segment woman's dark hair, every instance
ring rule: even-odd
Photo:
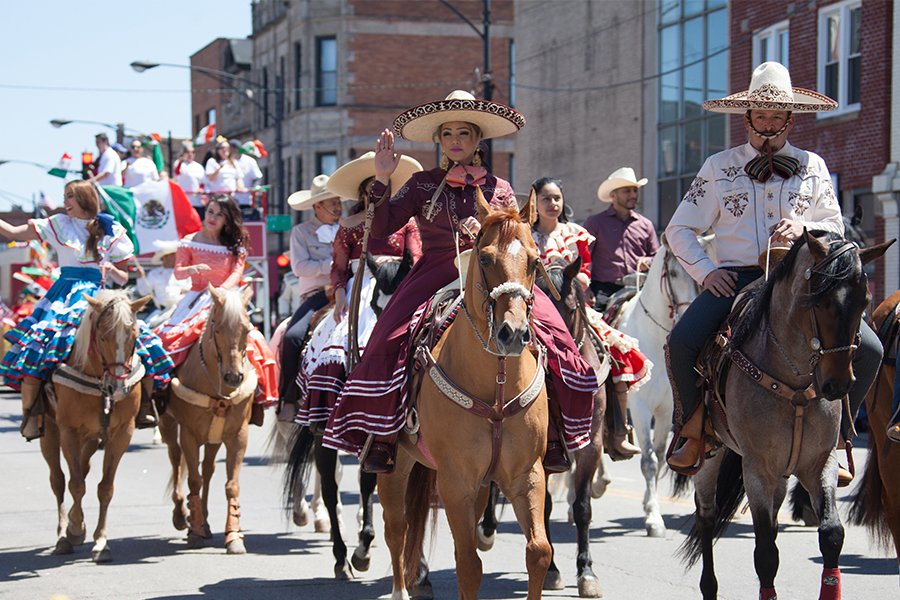
[[[535,198],[547,184],[554,184],[559,188],[563,201],[563,208],[557,220],[562,223],[567,223],[569,219],[567,207],[565,203],[564,196],[563,185],[560,179],[549,177],[542,177],[534,182],[531,187],[535,194]],[[539,212],[537,219],[533,225],[533,227],[537,226],[540,220]]]
[[[371,176],[360,182],[358,189],[358,202],[351,208],[350,213],[355,214],[362,212],[365,208],[365,202],[369,194],[370,185],[375,178],[375,176]],[[385,197],[389,198],[391,193],[390,187],[390,183],[389,181]]]
[[[224,224],[219,235],[219,239],[232,253],[236,257],[240,255],[240,249],[243,248],[248,254],[250,250],[250,239],[249,234],[243,226],[243,221],[240,208],[232,196],[225,194],[214,194],[209,196],[209,204],[216,203],[225,217]]]
[[[78,180],[73,180],[66,184],[65,189],[71,189],[79,207],[91,216],[92,220],[88,222],[86,227],[89,234],[86,244],[86,249],[88,254],[93,257],[96,262],[100,263],[100,256],[97,247],[98,243],[104,236],[103,227],[96,217],[100,209],[99,198],[95,189],[88,181]]]

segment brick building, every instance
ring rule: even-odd
[[[260,98],[263,108],[255,107],[253,129],[269,151],[269,157],[259,160],[266,182],[274,187],[270,196],[270,214],[287,210],[276,203],[294,191],[308,187],[316,174],[329,174],[345,162],[374,149],[375,139],[403,109],[444,97],[455,89],[465,89],[483,98],[481,76],[484,63],[484,49],[481,37],[463,20],[440,2],[409,0],[339,0],[324,2],[256,0],[252,5],[253,79],[270,92]],[[513,0],[495,0],[490,3],[491,72],[498,80],[509,81],[513,42]],[[513,170],[513,139],[501,139],[493,141],[493,172],[506,179]],[[434,145],[397,141],[397,148],[420,161],[427,169],[436,166],[438,156]],[[480,27],[484,3],[480,0],[452,0],[452,6]],[[282,159],[285,193],[277,191],[276,146],[276,118],[282,105]],[[491,99],[508,104],[510,100],[509,84],[496,83]],[[278,98],[279,83],[284,99]]]
[[[253,46],[251,39],[234,39],[218,38],[190,57],[192,96],[192,135],[195,139],[200,129],[211,123],[216,123],[216,134],[245,141],[251,138],[253,122],[252,102],[247,95],[248,89],[253,96],[256,92],[251,84],[251,69]],[[213,151],[214,143],[197,147],[196,161],[201,162],[208,151]],[[206,69],[228,73],[231,77],[205,73],[198,69]]]
[[[884,241],[883,209],[873,193],[873,178],[884,172],[891,158],[891,58],[893,51],[894,2],[882,0],[814,0],[810,2],[792,2],[778,0],[767,2],[730,2],[730,35],[732,40],[748,39],[730,49],[730,94],[747,88],[753,68],[765,60],[777,60],[789,67],[794,86],[814,90],[836,99],[840,106],[836,111],[819,115],[799,114],[789,140],[797,147],[817,153],[825,159],[836,185],[844,214],[852,213],[856,206],[862,206],[865,213],[864,227],[870,242]],[[885,295],[885,260],[893,262],[890,292],[896,289],[896,249],[891,249],[887,257],[874,264],[872,289],[877,304]],[[733,145],[747,138],[741,116],[729,116],[729,134]]]

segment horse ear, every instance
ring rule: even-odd
[[[252,298],[253,294],[253,289],[251,285],[247,285],[243,290],[241,300],[244,307],[246,308]]]
[[[531,226],[534,224],[537,219],[536,200],[536,195],[532,187],[528,199],[519,212],[521,220]]]
[[[819,240],[804,227],[803,235],[806,241],[810,251],[816,263],[820,262],[828,255],[829,249],[824,243]]]
[[[582,257],[578,256],[576,260],[568,264],[565,268],[563,272],[564,276],[566,280],[574,280],[577,276],[581,269],[582,263]]]
[[[83,291],[82,294],[83,296],[93,310],[93,311],[97,312],[101,311],[103,307],[103,303],[95,298],[86,294]]]
[[[482,223],[493,210],[489,203],[486,200],[480,186],[476,186],[476,204],[478,219]]]
[[[130,306],[133,313],[137,313],[141,311],[147,303],[151,300],[152,296],[148,295],[131,302]]]
[[[864,248],[859,251],[859,255],[863,265],[864,265],[882,256],[886,251],[896,240],[896,238],[887,242],[871,247]]]
[[[213,301],[220,305],[223,303],[219,290],[208,280],[208,290],[210,294]]]
[[[851,225],[855,227],[859,227],[863,220],[864,212],[861,203],[855,207],[854,213],[851,219]]]
[[[367,252],[366,257],[366,263],[368,267],[371,274],[376,274],[378,264],[374,259],[371,253]]]

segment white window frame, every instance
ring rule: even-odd
[[[825,94],[825,58],[828,41],[828,19],[833,16],[838,15],[841,26],[840,37],[838,41],[838,97],[832,98],[838,102],[838,108],[834,111],[822,113],[817,113],[817,119],[827,118],[839,115],[857,112],[861,109],[861,103],[847,104],[848,89],[846,79],[848,72],[850,36],[850,10],[861,8],[862,0],[847,0],[820,9],[818,14],[817,49],[817,89],[820,93]]]
[[[763,40],[768,40],[774,50],[772,59],[790,69],[789,60],[789,55],[786,57],[781,56],[781,50],[780,39],[781,35],[787,35],[788,49],[790,46],[789,27],[790,23],[789,20],[784,20],[758,32],[753,35],[752,54],[753,70],[764,61],[762,56],[761,45]]]

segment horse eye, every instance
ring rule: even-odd
[[[490,259],[486,256],[482,254],[482,255],[479,256],[479,264],[483,267],[487,267],[490,263]]]

